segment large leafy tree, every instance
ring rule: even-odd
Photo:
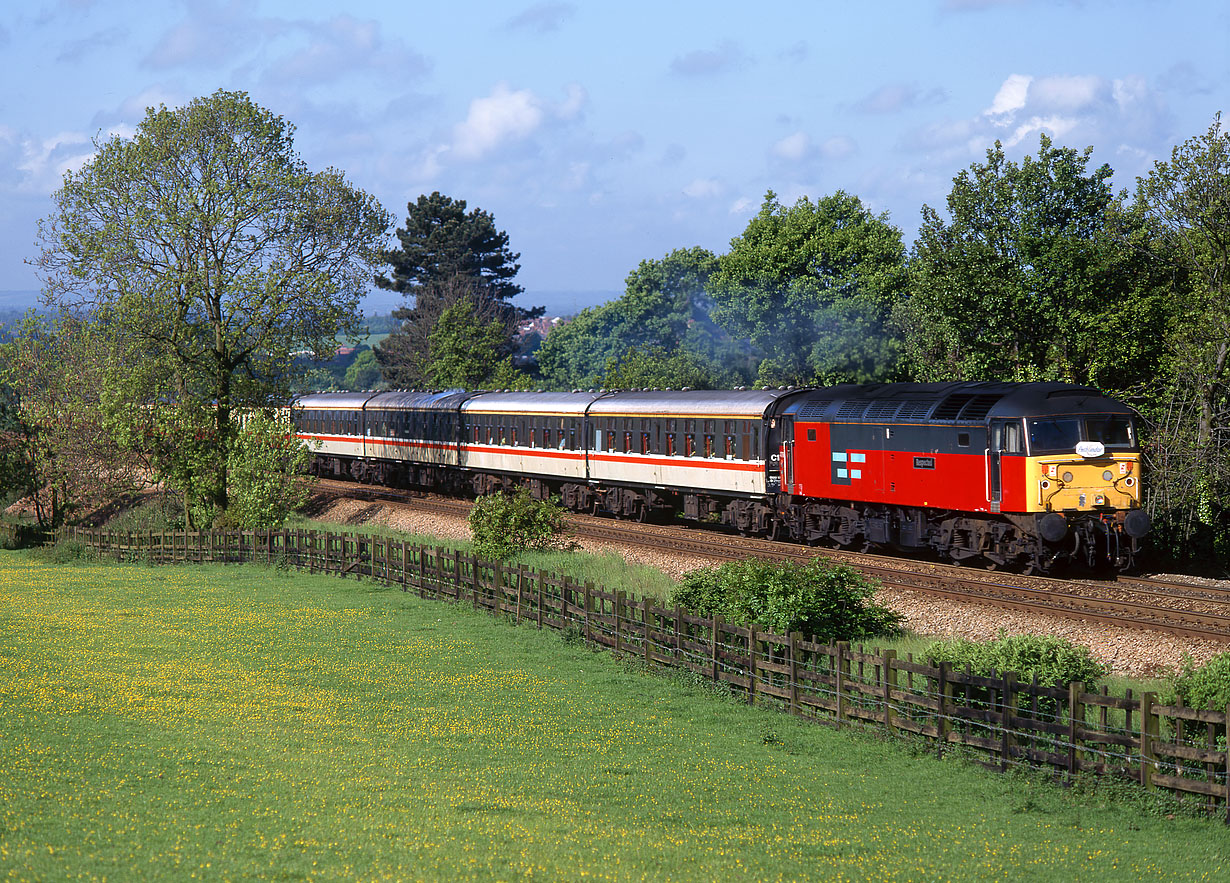
[[[557,388],[587,387],[610,385],[625,357],[642,361],[648,354],[678,356],[709,377],[736,373],[717,366],[722,365],[737,369],[747,356],[710,318],[712,304],[704,288],[717,266],[717,257],[701,247],[674,250],[659,260],[644,260],[626,278],[625,294],[612,302],[582,311],[574,320],[551,331],[537,352],[538,366],[545,382]],[[626,376],[646,376],[642,366]],[[682,385],[677,381],[666,386]]]
[[[998,141],[985,160],[956,175],[947,203],[949,220],[924,205],[923,224],[910,261],[910,298],[897,307],[895,318],[904,331],[910,369],[917,379],[1064,380],[1124,391],[1154,375],[1167,317],[1167,280],[1150,258],[1152,246],[1148,225],[1112,192],[1110,166],[1088,168],[1092,151],[1055,147],[1044,133],[1037,156],[1010,162]]]
[[[1218,113],[1207,131],[1174,148],[1169,160],[1157,161],[1148,176],[1137,181],[1136,209],[1158,229],[1165,259],[1161,267],[1179,280],[1172,303],[1176,315],[1165,360],[1163,382],[1150,384],[1151,395],[1145,402],[1145,410],[1153,419],[1153,437],[1149,448],[1155,516],[1174,547],[1207,559],[1210,551],[1218,552],[1223,564],[1230,560],[1230,514],[1222,501],[1230,491],[1230,239],[1230,136]]]
[[[237,438],[236,409],[283,399],[295,351],[310,350],[319,358],[334,350],[337,334],[357,331],[360,303],[381,253],[389,218],[374,198],[349,184],[338,170],[310,171],[293,150],[293,126],[240,93],[220,91],[175,109],[151,108],[131,138],[117,137],[96,145],[96,155],[78,171],[67,174],[51,215],[40,224],[38,263],[47,304],[118,332],[143,359],[132,371],[115,373],[124,397],[139,401],[172,401],[210,441],[196,463],[186,464],[203,511],[223,518],[229,502],[227,454]],[[144,434],[131,426],[119,430],[129,444],[139,444]],[[144,420],[156,420],[161,408],[146,408]]]
[[[897,343],[886,328],[893,307],[902,294],[905,278],[904,249],[900,230],[890,224],[886,215],[873,215],[857,197],[840,191],[813,202],[805,197],[785,207],[770,190],[757,214],[720,260],[708,288],[715,304],[714,319],[735,337],[747,338],[763,353],[759,381],[767,384],[884,380],[897,376]]]

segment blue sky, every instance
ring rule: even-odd
[[[407,202],[435,190],[490,211],[521,255],[523,300],[562,310],[611,296],[640,261],[697,244],[723,253],[772,188],[784,202],[846,190],[889,217],[912,243],[924,203],[942,209],[953,177],[999,139],[1013,157],[1036,152],[1043,129],[1060,145],[1094,149],[1094,162],[1111,164],[1117,187],[1129,187],[1175,145],[1207,129],[1219,109],[1230,113],[1230,7],[1222,0],[920,0],[913,2],[730,2],[710,0],[592,2],[475,0],[329,3],[303,0],[6,0],[0,13],[0,291],[38,289],[31,258],[37,220],[47,215],[63,173],[89,159],[93,137],[131,134],[150,105],[175,106],[220,88],[243,91],[296,126],[295,147],[311,168],[338,167],[404,223]],[[369,297],[369,312],[388,310],[390,294]]]

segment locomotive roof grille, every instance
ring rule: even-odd
[[[975,396],[964,408],[961,413],[959,419],[965,421],[981,421],[985,419],[994,405],[1004,397],[1000,394],[980,394]]]
[[[808,401],[799,409],[798,418],[821,417],[827,408],[832,404],[832,399],[828,400],[820,400]]]
[[[871,403],[865,400],[859,400],[858,399],[845,401],[838,410],[836,417],[838,419],[857,419],[862,417],[864,412]]]
[[[952,421],[956,420],[962,409],[974,398],[973,394],[965,393],[951,394],[941,402],[932,415],[932,419]]]
[[[880,400],[872,403],[864,415],[865,419],[890,419],[896,416],[903,403],[898,401],[890,400]]]
[[[925,400],[914,400],[903,403],[900,411],[897,415],[899,419],[925,419],[933,406],[934,402]]]

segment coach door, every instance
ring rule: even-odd
[[[781,453],[782,459],[781,465],[783,481],[782,490],[793,494],[795,479],[794,470],[795,452],[794,421],[793,417],[783,417],[780,422]]]

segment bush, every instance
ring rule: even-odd
[[[753,559],[700,569],[687,573],[668,601],[706,616],[718,615],[737,625],[755,624],[775,634],[785,635],[797,631],[830,642],[894,636],[901,633],[902,616],[872,600],[877,584],[852,568],[816,558],[804,564]]]
[[[1058,637],[1032,634],[1008,636],[1002,630],[995,640],[982,642],[959,638],[937,641],[925,648],[923,654],[935,662],[947,662],[959,668],[968,667],[976,674],[985,676],[1013,672],[1023,681],[1032,681],[1036,674],[1039,685],[1064,686],[1074,682],[1091,684],[1108,672],[1108,667],[1096,660],[1087,648]]]
[[[563,547],[563,537],[566,531],[566,511],[554,500],[534,500],[526,487],[520,487],[512,492],[503,492],[479,497],[470,513],[468,520],[472,532],[475,554],[493,560],[505,560],[524,550],[542,551]]]
[[[1196,666],[1190,657],[1185,657],[1182,669],[1175,677],[1173,684],[1174,695],[1187,706],[1201,709],[1211,707],[1220,711],[1230,706],[1230,651],[1217,655],[1203,666]]]

